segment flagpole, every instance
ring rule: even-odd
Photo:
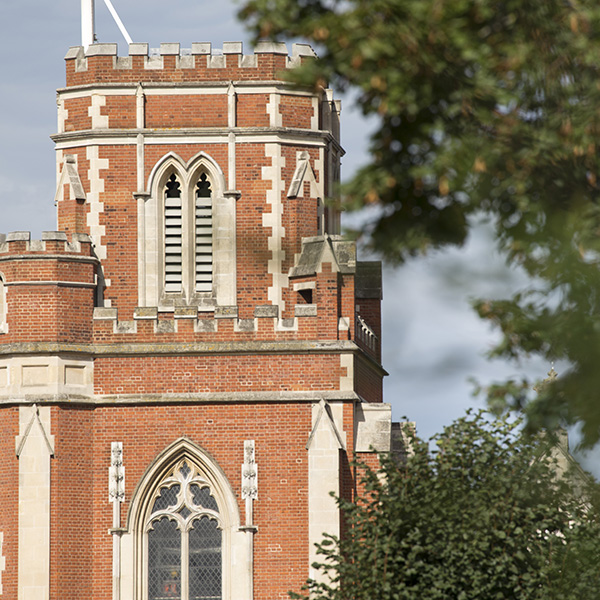
[[[95,28],[94,19],[95,15],[94,4],[94,0],[81,0],[81,15],[82,37],[82,45],[86,51],[89,46],[95,42]]]

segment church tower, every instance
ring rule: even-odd
[[[342,150],[339,139],[339,104],[328,90],[301,90],[285,80],[286,71],[315,56],[309,46],[295,43],[290,56],[284,43],[260,42],[251,54],[243,54],[242,43],[227,42],[219,52],[204,42],[185,50],[172,43],[150,52],[147,44],[130,44],[128,56],[118,56],[116,43],[71,48],[66,57],[66,86],[58,90],[58,131],[56,135],[58,230],[33,241],[25,231],[0,236],[0,535],[0,595],[20,600],[275,600],[300,587],[313,572],[314,546],[325,533],[340,534],[340,514],[330,492],[352,499],[357,489],[352,457],[376,464],[376,451],[390,450],[390,407],[382,402],[381,329],[381,264],[357,261],[355,245],[340,236],[339,213],[329,199],[335,196]]]

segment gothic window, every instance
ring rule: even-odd
[[[138,193],[139,306],[156,306],[166,310],[178,305],[201,306],[209,309],[218,305],[232,305],[236,303],[236,200],[240,193],[227,191],[224,173],[217,163],[203,151],[186,162],[174,153],[166,154],[152,169],[148,184],[149,194]]]
[[[185,458],[179,462],[156,487],[145,524],[145,533],[147,537],[147,600],[177,599],[182,600],[222,600],[222,518],[210,484],[192,463]]]

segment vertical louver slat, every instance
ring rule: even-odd
[[[170,176],[166,186],[164,215],[165,231],[165,292],[180,292],[182,287],[182,204],[180,186],[174,174]]]
[[[197,185],[195,205],[195,287],[197,292],[211,292],[213,281],[213,262],[212,239],[212,192],[206,174],[202,174]]]

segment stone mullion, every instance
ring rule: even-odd
[[[181,555],[181,600],[189,600],[189,559],[188,524],[182,528],[181,542],[182,540]]]

